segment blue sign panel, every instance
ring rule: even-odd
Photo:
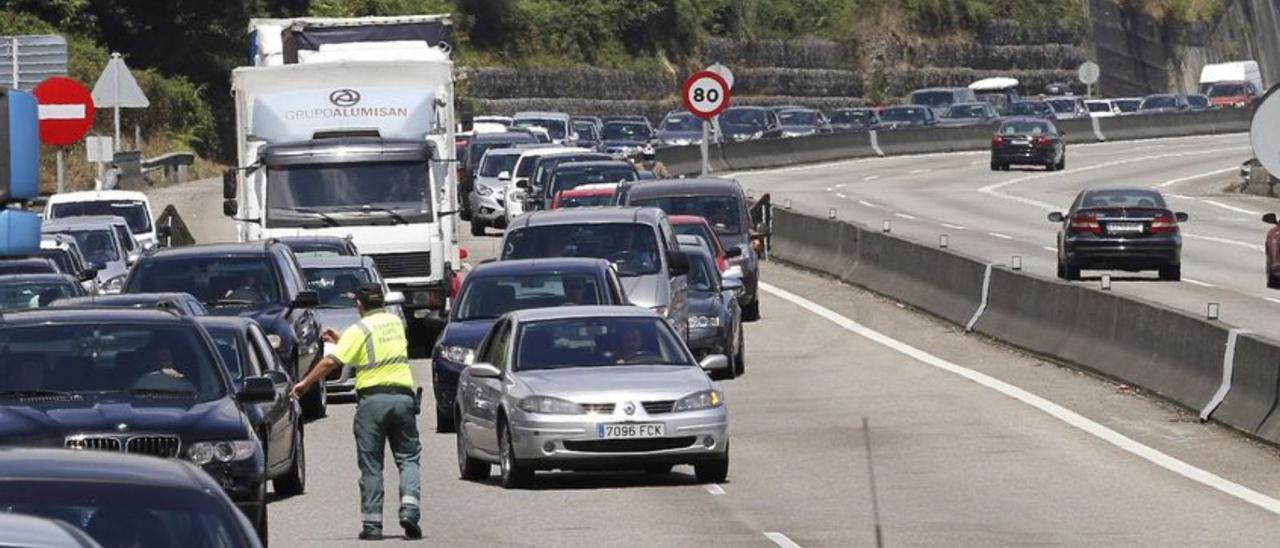
[[[41,218],[39,213],[10,209],[0,210],[0,256],[26,256],[35,254],[39,248],[41,233]]]
[[[39,137],[36,99],[31,94],[16,90],[0,89],[0,203],[6,203],[12,200],[36,198],[39,190],[38,164],[39,160]]]

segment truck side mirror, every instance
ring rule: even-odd
[[[237,184],[236,169],[232,168],[225,169],[222,174],[223,184],[223,195],[225,200],[234,200],[237,196]]]
[[[223,212],[225,216],[230,217],[235,217],[238,213],[238,202],[234,199],[224,199],[223,204]]]

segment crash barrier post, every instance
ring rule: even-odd
[[[1193,411],[1271,443],[1280,444],[1280,343],[1156,303],[985,264],[949,250],[914,242],[851,223],[780,210],[775,213],[773,257],[874,291],[978,332],[1029,351],[1077,365],[1117,381],[1147,390]]]
[[[160,238],[164,247],[178,247],[194,245],[196,241],[179,213],[175,205],[169,203],[154,223],[159,231],[162,226],[168,234]]]

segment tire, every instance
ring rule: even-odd
[[[1181,281],[1181,267],[1180,263],[1169,265],[1159,268],[1159,279],[1165,281]]]
[[[1057,167],[1057,165],[1056,161],[1050,160],[1049,162],[1045,164],[1046,170],[1050,172],[1056,171]]]
[[[1280,289],[1280,278],[1270,274],[1267,274],[1267,287],[1273,289]]]
[[[269,533],[269,526],[268,507],[266,497],[266,485],[264,480],[259,492],[260,510],[258,515],[254,520],[254,526],[261,543],[264,548],[268,547]]]
[[[456,436],[456,447],[460,478],[467,481],[482,481],[488,479],[491,473],[491,466],[489,463],[470,457],[465,450],[468,444],[460,424],[455,423],[455,430],[458,432]],[[455,415],[461,416],[455,412]]]
[[[457,417],[451,417],[437,406],[435,411],[436,419],[436,432],[444,434],[453,433],[457,432],[455,421]]]
[[[748,304],[742,306],[742,321],[754,322],[759,320],[760,318],[759,298],[757,293],[756,298]]]
[[[301,403],[303,414],[303,418],[308,421],[313,421],[327,416],[327,389],[324,381],[322,380],[302,397]]]
[[[533,479],[534,471],[520,464],[514,453],[510,430],[504,418],[499,424],[499,437],[500,469],[501,473],[500,482],[505,489],[517,489],[528,485]]]
[[[745,374],[745,337],[739,325],[739,333],[736,353],[735,353],[732,365],[735,373],[735,376],[740,377]]]
[[[273,486],[276,494],[285,497],[290,497],[304,494],[306,485],[306,457],[304,431],[300,422],[295,435],[293,457],[289,471],[280,477],[273,480]]]
[[[470,222],[470,231],[472,236],[477,237],[481,237],[486,235],[486,227],[481,220],[473,218]]]
[[[1065,170],[1066,166],[1066,156],[1064,152],[1061,158],[1057,163],[1056,170],[1060,171]]]
[[[1059,266],[1059,277],[1068,281],[1077,281],[1081,279],[1080,268],[1066,261],[1060,261]]]
[[[721,459],[702,462],[694,464],[695,474],[698,481],[702,483],[720,484],[726,481],[729,468],[729,450],[726,446],[725,456]]]
[[[990,162],[990,167],[991,171],[999,171],[1000,169],[1000,164],[994,160]]]

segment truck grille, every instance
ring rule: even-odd
[[[431,274],[431,260],[429,252],[370,254],[381,275],[385,278],[425,277]]]
[[[65,447],[70,449],[121,452],[171,458],[178,457],[181,443],[177,436],[122,436],[100,435],[78,435],[66,438]]]

